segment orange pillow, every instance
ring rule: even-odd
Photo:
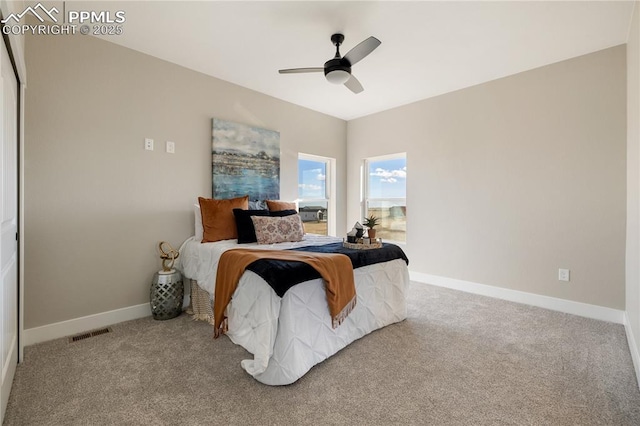
[[[209,199],[201,197],[198,198],[201,210],[203,229],[203,236],[202,243],[238,238],[233,208],[248,209],[248,196],[235,198],[222,200]]]
[[[293,210],[297,210],[297,207],[295,202],[290,202],[271,200],[266,200],[266,201],[269,211],[274,211]]]

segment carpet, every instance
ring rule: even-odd
[[[640,425],[640,396],[623,326],[413,282],[409,292],[409,312],[406,320],[369,334],[315,367],[293,385],[273,388],[259,383],[241,369],[240,361],[250,355],[225,337],[214,341],[212,325],[192,321],[186,314],[169,321],[155,321],[150,317],[114,325],[113,332],[72,343],[63,338],[25,348],[25,362],[18,366],[5,418],[4,425],[278,425],[282,424],[453,425]]]

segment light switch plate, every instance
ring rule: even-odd
[[[175,153],[175,143],[171,141],[167,141],[166,144],[166,152],[169,153]]]

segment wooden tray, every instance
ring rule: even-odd
[[[343,242],[343,247],[347,248],[352,249],[362,250],[377,249],[382,247],[382,242],[380,241],[374,242],[369,244],[357,243],[351,243],[344,241]]]

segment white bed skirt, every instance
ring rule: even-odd
[[[227,309],[228,329],[227,336],[235,343],[241,345],[255,357],[241,362],[241,366],[258,381],[268,385],[285,385],[293,383],[305,374],[316,364],[326,359],[356,340],[373,331],[406,318],[406,297],[409,281],[409,275],[406,263],[399,259],[354,269],[357,298],[357,305],[341,325],[332,330],[323,281],[319,279],[308,281],[294,286],[286,292],[283,298],[278,297],[270,286],[253,272],[247,271],[242,277]]]

